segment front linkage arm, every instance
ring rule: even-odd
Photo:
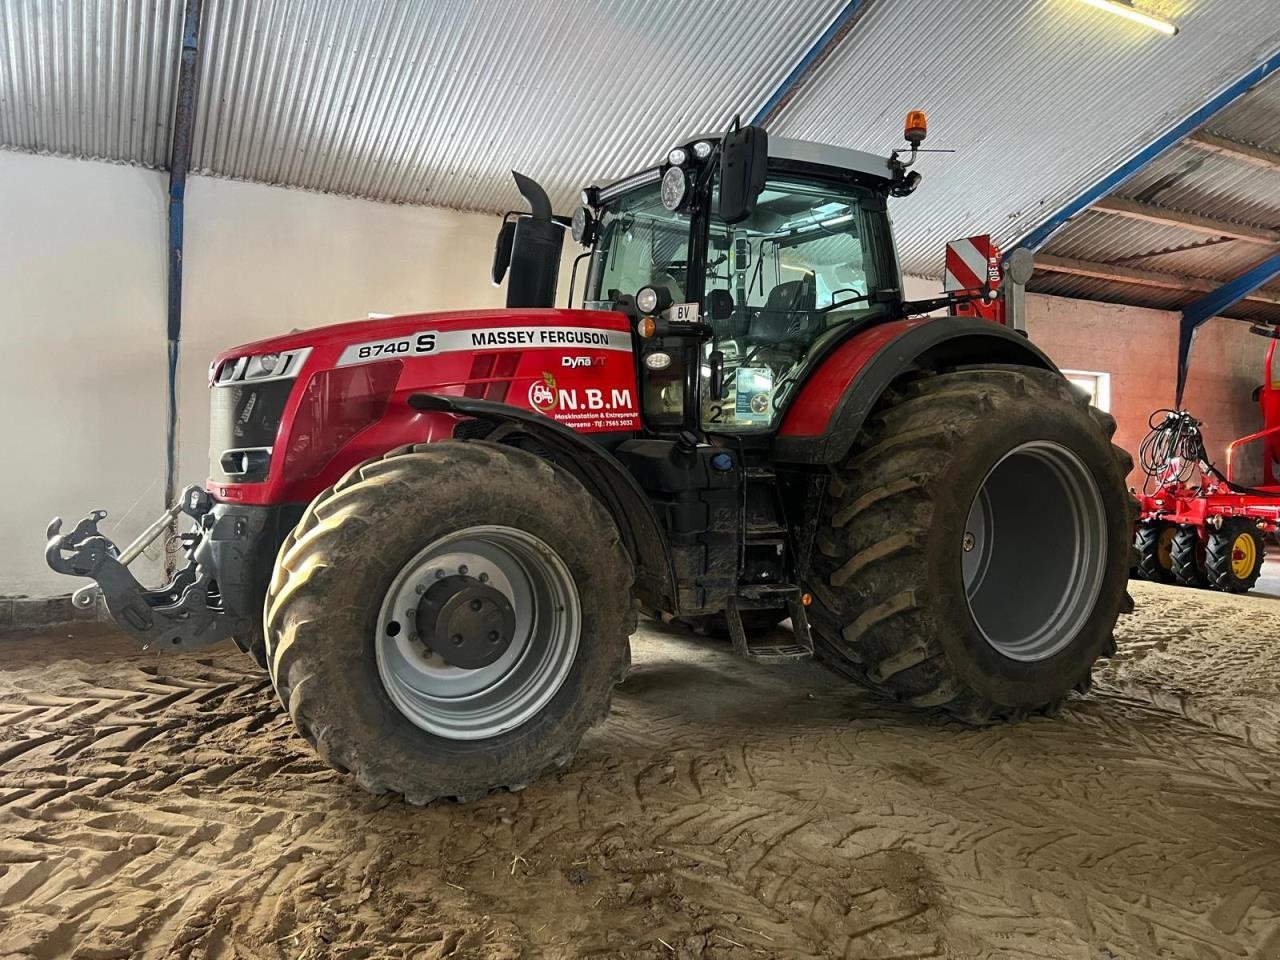
[[[94,579],[111,614],[120,627],[141,641],[145,650],[157,643],[180,648],[199,647],[249,632],[252,625],[246,617],[231,614],[223,584],[217,582],[217,561],[228,546],[245,543],[249,537],[244,516],[215,517],[212,500],[206,491],[194,486],[186,488],[179,500],[123,551],[98,531],[98,524],[108,514],[96,509],[68,534],[61,534],[62,520],[55,517],[48,526],[45,556],[50,567],[56,572]],[[181,514],[186,513],[196,521],[197,529],[181,536],[188,563],[163,587],[147,591],[126,567]],[[92,597],[82,589],[74,597],[78,606]],[[239,583],[226,583],[234,594]]]

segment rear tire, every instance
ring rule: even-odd
[[[1135,547],[1137,554],[1136,573],[1142,579],[1153,582],[1166,584],[1174,582],[1174,575],[1172,565],[1172,544],[1177,532],[1176,526],[1168,521],[1156,520],[1145,520],[1138,525],[1135,540]]]
[[[926,376],[883,398],[845,462],[834,468],[819,527],[809,612],[818,656],[837,671],[908,705],[943,708],[965,721],[983,723],[1052,708],[1072,689],[1087,690],[1093,661],[1114,651],[1113,630],[1118,614],[1128,608],[1127,587],[1136,504],[1124,485],[1132,458],[1108,441],[1116,426],[1111,416],[1096,410],[1059,375],[1031,368],[1003,367]],[[1062,484],[1063,497],[1045,495],[1056,490],[1054,477]],[[1005,463],[1016,471],[997,483]],[[1053,518],[1070,513],[1065,526]],[[971,526],[987,532],[971,537]]]
[[[1206,584],[1203,566],[1203,548],[1197,526],[1187,524],[1179,526],[1173,540],[1171,550],[1172,571],[1177,584],[1188,588],[1203,588]]]
[[[1265,545],[1259,532],[1253,524],[1242,518],[1227,519],[1209,538],[1205,550],[1205,574],[1208,585],[1217,590],[1232,593],[1245,593],[1253,588],[1260,576],[1265,555]]]
[[[441,797],[468,799],[498,787],[522,787],[548,767],[568,764],[586,728],[607,716],[613,687],[621,679],[629,659],[628,638],[635,628],[631,565],[610,515],[569,473],[525,451],[485,442],[442,442],[399,450],[355,468],[312,503],[281,549],[265,605],[267,647],[276,691],[301,732],[330,767],[351,774],[372,793],[397,792],[416,805]],[[465,579],[476,597],[489,598],[499,586],[511,591],[514,619],[501,621],[509,642],[499,660],[462,666],[439,633],[418,637],[425,607],[403,611],[408,596],[434,602],[424,585]],[[492,576],[461,567],[458,557],[474,557],[477,568],[492,563]],[[422,563],[451,564],[448,575]],[[388,604],[396,604],[394,629],[387,620]],[[521,593],[521,576],[534,586]],[[573,648],[563,645],[571,627]]]

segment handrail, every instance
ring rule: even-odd
[[[1280,426],[1275,426],[1235,440],[1228,445],[1226,450],[1227,464],[1226,476],[1229,482],[1234,482],[1233,467],[1233,455],[1237,446],[1253,441],[1268,435],[1280,432]],[[1264,462],[1264,473],[1270,474],[1269,466]],[[1269,475],[1266,479],[1270,481]]]

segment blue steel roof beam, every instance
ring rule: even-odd
[[[1167,129],[1114,170],[1088,187],[1035,228],[1005,248],[1010,253],[1020,246],[1035,251],[1071,219],[1110,193],[1153,161],[1156,157],[1188,136],[1229,105],[1280,68],[1280,49],[1225,88],[1182,120]]]
[[[1209,319],[1242,300],[1280,274],[1280,253],[1275,253],[1240,275],[1191,303],[1183,309],[1180,324],[1178,371],[1175,406],[1180,408],[1187,376],[1190,352],[1197,329]]]
[[[765,125],[794,94],[821,64],[853,26],[857,17],[874,0],[850,0],[814,44],[800,60],[751,120],[754,125]]]

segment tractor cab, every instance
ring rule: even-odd
[[[744,434],[772,432],[796,387],[826,348],[854,330],[899,315],[902,289],[885,199],[905,183],[891,158],[800,141],[771,139],[759,128],[743,128],[718,141],[702,137],[670,150],[666,162],[603,188],[589,187],[574,221],[573,238],[590,249],[584,306],[628,312],[637,324],[643,417],[655,434],[683,430]]]

